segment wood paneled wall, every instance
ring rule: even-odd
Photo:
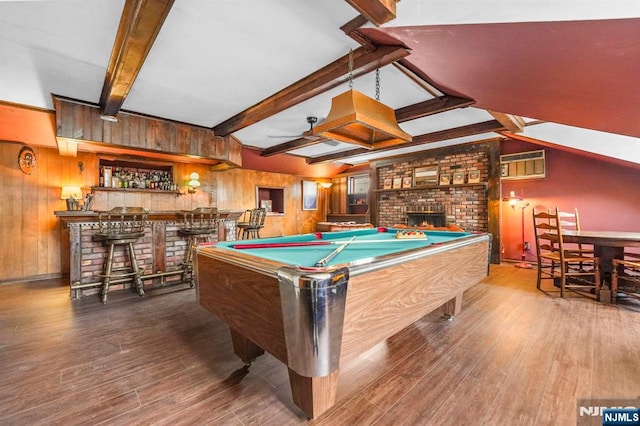
[[[347,214],[347,201],[348,195],[347,186],[348,178],[345,176],[340,176],[332,179],[333,186],[330,188],[331,194],[331,201],[330,208],[329,212],[333,214]]]
[[[79,152],[77,157],[61,157],[56,149],[31,146],[37,155],[37,166],[30,176],[19,171],[17,160],[22,143],[0,142],[0,233],[3,243],[0,247],[0,283],[31,278],[43,278],[63,275],[69,272],[68,254],[61,252],[68,249],[65,231],[53,212],[66,209],[66,202],[60,199],[60,192],[63,185],[77,185],[88,189],[98,184],[98,158],[96,154]],[[237,169],[214,173],[209,166],[201,164],[175,163],[175,175],[180,190],[186,193],[186,183],[191,172],[199,172],[201,185],[196,193],[179,196],[172,194],[153,194],[137,192],[106,192],[96,195],[94,209],[105,210],[116,205],[140,205],[151,210],[189,210],[203,205],[216,206],[221,209],[247,209],[256,207],[256,186],[284,187],[285,193],[285,215],[268,215],[262,237],[311,232],[315,231],[315,223],[324,219],[325,192],[319,190],[318,210],[302,211],[302,177],[283,174]],[[78,166],[79,162],[83,163],[83,173]]]
[[[66,202],[60,199],[61,186],[67,185],[92,186],[98,177],[90,172],[98,169],[96,155],[79,153],[77,158],[60,157],[55,149],[32,146],[37,158],[37,166],[30,176],[19,171],[17,160],[19,151],[24,144],[9,142],[0,142],[0,231],[3,243],[0,247],[0,282],[19,278],[55,276],[60,275],[65,266],[60,255],[61,244],[60,225],[52,212],[66,209]],[[79,172],[78,161],[84,164],[84,173]]]
[[[302,210],[302,179],[313,180],[298,176],[242,169],[235,169],[218,173],[214,177],[217,181],[217,201],[219,209],[248,209],[257,207],[256,187],[259,186],[284,188],[285,198],[285,215],[269,214],[266,219],[264,228],[261,232],[261,237],[278,236],[314,232],[316,223],[325,219],[324,210],[326,206],[326,191],[318,190],[318,210]]]

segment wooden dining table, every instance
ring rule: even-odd
[[[640,247],[640,232],[618,231],[562,230],[563,242],[568,243],[592,244],[594,248],[594,255],[599,258],[599,263],[602,279],[610,285],[613,267],[612,260],[624,258],[624,251],[625,247]]]

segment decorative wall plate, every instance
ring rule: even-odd
[[[34,151],[28,146],[24,145],[21,149],[19,153],[18,160],[18,164],[21,171],[26,174],[31,174],[33,170],[36,166],[36,155]]]

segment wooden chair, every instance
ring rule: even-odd
[[[212,234],[217,233],[218,228],[219,214],[217,208],[209,207],[197,207],[199,208],[183,213],[184,222],[178,232],[180,235],[188,237],[185,259],[183,265],[183,282],[189,281],[192,288],[195,284],[193,270],[193,250],[200,240],[209,241]]]
[[[243,228],[247,227],[249,224],[250,217],[252,209],[248,209],[243,213],[242,218],[237,221],[236,224],[236,239],[241,239],[243,231]]]
[[[552,279],[560,288],[560,294],[563,299],[567,288],[581,292],[590,292],[593,288],[597,299],[600,289],[600,274],[597,257],[580,255],[565,249],[563,242],[558,209],[553,212],[546,211],[540,212],[533,208],[533,217],[538,268],[537,269],[537,288],[541,291],[541,282],[545,279]]]
[[[611,291],[611,301],[615,303],[619,292],[634,297],[640,298],[640,254],[636,253],[624,252],[624,259],[613,259],[612,264]]]
[[[260,238],[260,231],[264,226],[267,211],[266,208],[249,209],[245,214],[245,220],[237,223],[238,232],[242,239],[247,239]]]
[[[559,221],[560,219],[560,225],[563,230],[571,230],[580,231],[580,223],[578,209],[575,207],[573,212],[558,211]],[[585,245],[581,243],[574,243],[576,244],[565,245],[565,249],[575,254],[593,256],[594,252],[593,246]]]
[[[573,212],[558,211],[559,221],[560,219],[560,225],[563,230],[571,230],[580,231],[580,223],[578,209],[575,207]],[[581,256],[594,257],[594,249],[592,245],[586,245],[582,243],[569,243],[564,245],[564,249],[572,254]],[[579,270],[583,269],[582,263],[578,263],[577,266]],[[576,265],[571,265],[572,267]]]

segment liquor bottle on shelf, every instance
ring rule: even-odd
[[[177,186],[174,180],[173,170],[164,165],[155,168],[147,166],[143,163],[117,164],[107,161],[101,161],[98,166],[98,180],[97,187],[111,188],[131,189],[144,189],[158,191],[176,191]]]
[[[103,186],[106,187],[111,188],[112,186],[112,168],[110,167],[104,167],[103,174]]]

